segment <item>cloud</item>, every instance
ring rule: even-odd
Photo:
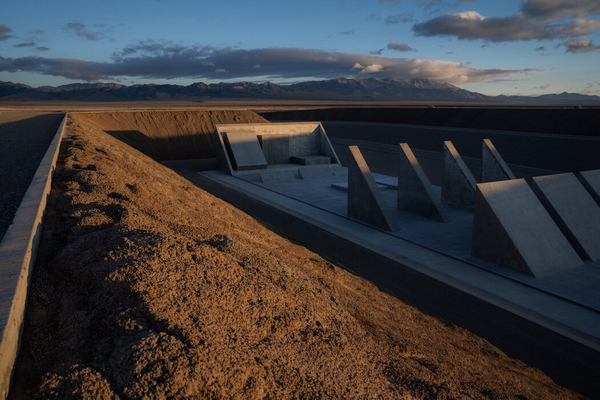
[[[404,43],[398,43],[394,40],[390,40],[389,44],[387,45],[387,49],[403,52],[410,51],[417,51]]]
[[[111,62],[92,62],[75,59],[32,57],[12,58],[0,58],[0,71],[14,72],[22,71],[86,81],[113,80],[124,78],[167,79],[183,78],[203,80],[221,80],[227,70],[227,79],[250,80],[256,77],[273,81],[295,79],[330,79],[340,77],[351,77],[365,74],[377,78],[424,78],[456,84],[481,81],[536,71],[535,69],[514,70],[504,69],[478,69],[459,63],[439,60],[408,58],[390,58],[365,54],[350,54],[299,48],[272,48],[248,49],[216,48],[212,46],[183,46],[165,42],[144,41],[128,46],[114,54]]]
[[[542,46],[535,48],[534,51],[545,51],[545,48]]]
[[[548,89],[550,86],[550,84],[545,84],[539,87],[541,88],[538,89],[544,90]]]
[[[45,46],[40,46],[36,47],[36,50],[39,51],[46,51],[51,50],[47,47]]]
[[[343,31],[342,34],[347,35],[355,34],[356,32],[356,30],[354,29],[349,29],[351,30]]]
[[[485,17],[474,11],[468,11],[459,13],[450,13],[432,19],[423,23],[413,25],[412,29],[417,36],[455,36],[461,40],[469,40],[482,39],[495,42],[535,40],[549,40],[557,38],[571,38],[590,34],[600,26],[600,21],[581,19],[549,24],[527,17],[523,12],[506,17]]]
[[[427,11],[433,10],[432,14],[436,12],[442,7],[455,7],[462,4],[469,3],[477,3],[477,0],[455,0],[454,3],[441,0],[420,0],[418,5],[422,7]]]
[[[521,8],[522,13],[531,18],[539,19],[546,22],[553,21],[566,17],[579,18],[600,14],[600,2],[597,0],[529,0],[524,2]]]
[[[414,18],[412,13],[404,13],[400,14],[388,15],[384,20],[385,24],[411,23],[414,22]]]
[[[12,32],[12,29],[7,26],[3,24],[0,24],[0,41],[4,41],[10,39],[15,38],[17,37],[9,33]]]
[[[27,33],[30,35],[30,40],[38,42],[42,42],[45,41],[45,33],[43,30],[37,29],[36,30],[32,30]]]
[[[591,52],[596,52],[600,51],[600,46],[594,45],[589,37],[585,37],[579,40],[573,40],[567,41],[562,44],[567,48],[566,52],[570,52],[574,54],[577,54]]]
[[[385,48],[384,48],[382,48],[377,50],[371,51],[370,50],[369,54],[377,55],[381,55],[384,49],[385,51]]]
[[[72,22],[66,24],[65,28],[66,30],[74,33],[75,35],[86,38],[87,40],[96,41],[106,38],[106,32],[99,31],[97,32],[93,32],[89,31],[83,23],[76,22]],[[94,27],[104,27],[104,25],[100,24],[95,24]]]
[[[36,45],[36,43],[34,42],[22,42],[24,43],[20,43],[12,46],[17,48],[32,47]]]

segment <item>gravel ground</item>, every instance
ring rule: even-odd
[[[0,112],[0,240],[4,235],[5,231],[12,222],[15,213],[18,208],[36,170],[59,126],[65,114],[59,113],[17,111]]]

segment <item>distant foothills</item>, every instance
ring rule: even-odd
[[[213,99],[270,99],[293,100],[375,101],[483,103],[558,105],[600,105],[600,96],[593,96],[574,93],[550,94],[532,97],[526,96],[489,96],[461,89],[450,84],[432,81],[428,79],[383,79],[339,78],[330,80],[305,82],[287,85],[280,85],[268,82],[264,83],[254,83],[248,82],[211,84],[195,83],[188,86],[150,84],[129,86],[112,83],[78,83],[55,87],[45,86],[35,88],[22,84],[0,81],[0,101],[44,101],[48,100],[101,102],[128,101],[203,101]]]

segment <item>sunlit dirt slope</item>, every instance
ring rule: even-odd
[[[484,340],[464,330],[429,317],[300,246],[276,234],[257,221],[197,187],[149,157],[104,132],[91,117],[73,115],[69,121],[54,185],[32,288],[18,374],[18,393],[39,398],[360,398],[441,398],[551,399],[579,397],[558,386],[538,370],[510,358]]]

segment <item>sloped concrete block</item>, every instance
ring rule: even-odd
[[[553,219],[574,248],[582,258],[594,261],[600,260],[600,207],[579,181],[573,173],[533,177],[531,187]]]
[[[443,205],[434,190],[418,161],[414,155],[408,144],[401,142],[399,156],[398,193],[398,199],[397,208],[401,210],[409,212],[442,222],[451,222],[451,219]]]
[[[451,141],[444,141],[444,169],[442,179],[442,186],[441,199],[443,204],[459,207],[470,208],[474,207],[475,195],[477,184],[475,179]]]
[[[228,132],[224,135],[227,148],[232,165],[235,170],[246,170],[266,168],[267,162],[256,135],[250,131],[234,131],[232,132]]]
[[[490,261],[535,277],[539,277],[581,265],[582,261],[575,251],[524,179],[518,179],[478,184],[476,194],[472,246],[472,255]]]
[[[286,164],[290,162],[289,135],[283,134],[273,134],[269,135],[257,135],[260,144],[268,164],[270,165],[279,164]]]
[[[314,166],[305,166],[303,167],[299,167],[298,170],[300,179],[316,179],[333,176],[333,172],[331,168],[327,166],[322,167]]]
[[[391,231],[398,231],[398,226],[392,215],[388,205],[381,193],[376,182],[371,173],[366,162],[357,146],[349,146],[350,156],[348,162],[348,216],[379,228]]]
[[[489,139],[484,139],[483,143],[482,158],[482,182],[493,182],[513,179],[517,179],[492,143]]]
[[[595,201],[600,205],[600,169],[596,169],[598,170],[583,171],[579,173],[577,177]]]

